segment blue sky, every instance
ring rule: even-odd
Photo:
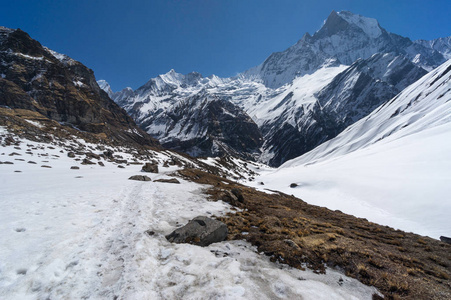
[[[305,32],[313,33],[319,29],[332,10],[346,10],[377,19],[386,30],[414,39],[432,39],[451,35],[451,1],[447,0],[405,0],[388,1],[344,0],[340,1],[266,0],[178,0],[132,0],[122,1],[108,0],[39,0],[0,0],[0,25],[12,28],[20,28],[49,48],[68,55],[94,70],[97,79],[106,79],[115,91],[130,86],[135,89],[151,78],[173,69],[180,73],[199,72],[206,76],[213,74],[223,77],[231,76],[261,63],[273,52],[284,50],[299,40]]]

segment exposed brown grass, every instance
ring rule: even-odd
[[[451,245],[429,238],[383,226],[337,211],[310,205],[299,199],[281,193],[269,194],[239,185],[223,178],[192,169],[186,169],[179,172],[181,176],[200,183],[207,183],[213,186],[208,192],[213,200],[222,200],[230,202],[241,210],[220,219],[229,226],[229,239],[244,239],[257,246],[259,251],[269,256],[272,261],[278,261],[300,269],[304,264],[319,273],[325,272],[324,265],[343,270],[346,275],[356,278],[366,284],[375,286],[388,299],[451,299],[451,288],[449,279],[451,275]],[[239,188],[245,201],[239,202],[225,196],[224,190],[229,190]]]

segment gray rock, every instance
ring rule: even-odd
[[[71,168],[69,169],[76,170],[81,169],[77,166],[71,166]]]
[[[136,175],[132,176],[128,179],[130,180],[145,181],[151,181],[151,178],[147,177],[149,176],[141,175]]]
[[[67,156],[71,158],[75,158],[75,153],[73,152],[69,152],[68,151]]]
[[[84,165],[91,165],[95,164],[95,163],[85,158],[85,160],[84,158],[81,164]]]
[[[244,198],[240,189],[236,188],[232,188],[231,192],[235,195],[238,201],[242,203],[244,202]]]
[[[170,179],[158,179],[153,181],[156,182],[171,183],[177,184],[181,184],[180,183],[176,178],[172,178]]]
[[[440,236],[440,240],[445,243],[451,244],[451,239],[450,237]]]
[[[290,186],[290,188],[295,188],[299,185],[295,183],[291,183]]]
[[[99,161],[98,164],[99,165],[103,167],[105,166],[103,162]]]
[[[223,190],[221,194],[219,195],[219,199],[228,203],[235,206],[239,206],[239,201],[238,199],[231,191],[227,190]]]
[[[143,172],[158,173],[158,164],[154,163],[145,163],[143,167],[142,166],[142,170]]]
[[[186,225],[182,227],[177,229],[170,234],[166,236],[167,240],[174,243],[188,243],[204,247],[214,243],[223,241],[227,238],[228,232],[227,226],[222,222],[202,216],[198,216],[192,220]]]

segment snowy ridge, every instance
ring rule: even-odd
[[[439,38],[437,39],[428,41],[424,40],[418,40],[414,42],[420,44],[422,44],[421,45],[435,50],[442,54],[446,59],[451,59],[451,36],[449,37]]]
[[[64,54],[59,53],[50,49],[46,47],[43,48],[47,51],[62,63],[69,66],[73,65],[77,62],[68,56]]]

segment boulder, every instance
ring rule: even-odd
[[[244,202],[244,198],[240,189],[236,188],[232,188],[231,193],[232,191],[233,195],[235,195],[238,201],[242,203]]]
[[[151,181],[151,178],[147,177],[149,176],[141,175],[135,175],[130,177],[129,176],[129,180],[144,181]]]
[[[206,217],[202,216],[198,216],[192,220],[186,225],[182,227],[177,229],[170,234],[166,236],[167,240],[174,243],[188,243],[204,247],[214,243],[223,241],[227,238],[228,232],[227,226],[223,222]]]
[[[291,183],[290,186],[290,188],[295,188],[299,185],[295,183]]]
[[[222,191],[219,195],[219,199],[228,203],[235,206],[239,206],[239,201],[238,199],[231,191],[227,190],[222,190]]]
[[[71,168],[69,169],[76,170],[81,169],[77,166],[71,166]]]
[[[451,244],[451,239],[450,237],[440,236],[440,240],[445,243]]]
[[[158,173],[158,164],[154,163],[145,163],[143,167],[142,166],[142,170],[143,172]]]
[[[85,158],[85,160],[84,158],[81,164],[84,165],[91,165],[95,164],[95,163]]]
[[[170,178],[172,179],[158,179],[153,181],[156,182],[171,183],[180,184],[180,182],[175,178]]]

